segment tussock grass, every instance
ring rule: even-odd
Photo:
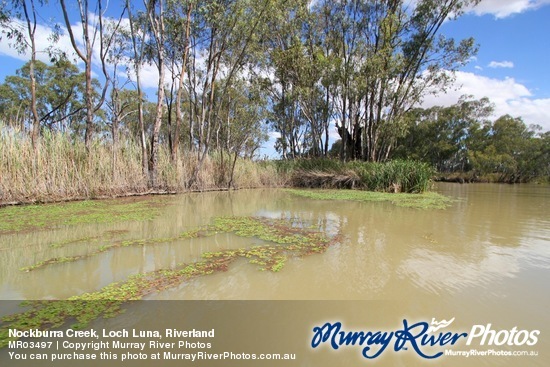
[[[429,165],[423,162],[413,161],[396,160],[385,163],[366,163],[352,162],[351,164],[359,176],[366,189],[376,191],[382,191],[412,193],[421,193],[427,191],[431,183],[431,179],[435,174],[435,170]]]
[[[279,171],[290,175],[290,185],[295,187],[316,188],[354,188],[373,191],[415,193],[421,193],[428,190],[435,172],[433,168],[423,162],[397,160],[384,163],[362,162],[356,161],[343,164],[337,161],[326,159],[322,160],[302,160],[294,162],[282,162],[278,164]]]

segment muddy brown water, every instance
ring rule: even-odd
[[[232,264],[227,272],[200,277],[176,287],[148,297],[156,300],[267,300],[324,301],[336,310],[338,306],[333,301],[342,301],[341,318],[362,312],[377,316],[378,326],[390,328],[401,323],[404,318],[428,320],[455,318],[457,327],[467,330],[474,324],[492,324],[496,329],[541,330],[537,345],[525,349],[538,351],[538,357],[500,357],[475,359],[475,365],[550,366],[550,187],[541,185],[438,184],[435,190],[457,200],[447,210],[422,210],[402,208],[386,203],[311,200],[294,196],[282,190],[246,190],[234,192],[216,192],[175,196],[154,221],[105,224],[90,224],[0,235],[0,300],[60,299],[95,290],[115,281],[123,281],[130,275],[199,260],[202,253],[262,244],[260,240],[223,234],[211,237],[169,241],[153,245],[119,248],[76,262],[51,265],[27,273],[18,269],[50,258],[85,253],[111,241],[176,237],[179,233],[209,223],[216,216],[259,216],[277,218],[299,218],[330,235],[343,233],[344,239],[322,254],[289,260],[280,272],[260,272],[257,267],[240,260]],[[465,358],[448,357],[446,365],[472,365]],[[319,355],[311,359],[311,365],[324,365]],[[411,365],[407,357],[389,365]],[[355,320],[359,327],[372,327],[372,319],[366,326]],[[312,315],[323,312],[309,309],[307,314]]]

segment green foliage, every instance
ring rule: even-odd
[[[404,192],[411,193],[420,193],[428,190],[435,172],[433,168],[427,163],[407,160],[396,160],[383,163],[354,161],[345,163],[332,159],[301,159],[297,160],[277,162],[279,171],[291,176],[291,185],[298,187],[308,187],[337,188],[341,187],[354,188],[376,191]]]
[[[395,160],[385,163],[369,163],[353,164],[354,167],[366,189],[376,191],[387,191],[411,193],[420,193],[428,190],[435,171],[429,164],[421,162],[401,160]]]
[[[458,42],[438,34],[443,21],[460,15],[465,6],[474,5],[479,1],[436,2],[429,0],[421,0],[412,10],[403,2],[351,2],[317,1],[304,12],[304,2],[291,2],[280,12],[286,15],[283,22],[273,21],[273,30],[269,35],[269,64],[275,71],[275,78],[269,82],[272,96],[273,116],[270,124],[281,135],[275,146],[285,159],[306,156],[326,156],[328,152],[328,121],[334,118],[342,141],[340,155],[342,159],[359,159],[373,161],[386,161],[395,147],[397,139],[405,135],[407,127],[403,113],[419,102],[427,89],[444,89],[452,79],[452,73],[465,63],[478,50],[472,37]]]
[[[463,97],[457,104],[449,107],[434,107],[427,109],[414,109],[407,114],[408,132],[399,142],[394,156],[401,158],[410,158],[430,163],[440,172],[449,172],[468,169],[469,163],[467,155],[472,131],[477,129],[479,125],[486,122],[493,109],[488,99],[470,100]]]
[[[68,130],[81,136],[84,100],[83,94],[84,90],[84,74],[78,71],[78,67],[65,59],[61,59],[50,65],[38,61],[34,61],[34,70],[36,81],[37,111],[43,127],[60,130]],[[16,75],[6,77],[5,82],[0,85],[0,117],[10,125],[23,126],[28,123],[31,115],[30,108],[31,99],[30,92],[30,61],[17,70]],[[93,82],[97,85],[97,81]]]
[[[495,121],[487,124],[473,136],[473,148],[469,152],[469,157],[474,172],[479,176],[495,174],[497,182],[524,182],[548,174],[548,133],[537,137],[534,130],[528,128],[520,118],[513,118],[506,114]]]
[[[399,157],[408,157],[429,163],[449,177],[458,172],[468,172],[469,180],[487,180],[501,182],[525,182],[540,177],[548,177],[548,134],[537,134],[538,126],[527,127],[521,119],[505,115],[492,122],[488,118],[494,109],[487,99],[475,100],[462,99],[458,104],[448,107],[434,107],[426,110],[418,109],[411,111],[408,115],[409,132],[400,141],[395,155]]]
[[[152,1],[149,13],[125,0],[132,28],[123,27],[125,22],[105,22],[105,28],[84,30],[89,35],[97,30],[105,60],[97,60],[97,53],[82,54],[86,73],[58,54],[49,65],[32,59],[0,86],[0,119],[20,130],[23,142],[28,133],[36,143],[37,128],[30,134],[31,123],[40,120],[41,130],[67,131],[75,145],[64,150],[80,164],[93,152],[92,132],[105,131],[105,117],[109,116],[110,134],[95,134],[104,146],[112,145],[112,162],[101,167],[111,166],[113,179],[119,175],[119,136],[129,135],[141,146],[133,152],[141,161],[142,177],[134,180],[157,189],[165,186],[203,189],[198,182],[212,166],[204,163],[211,150],[219,154],[213,185],[236,188],[237,157],[252,158],[267,137],[267,127],[279,133],[275,146],[284,159],[310,157],[338,157],[344,161],[355,159],[378,162],[394,159],[425,161],[442,172],[473,169],[478,174],[495,174],[503,181],[524,181],[545,173],[545,142],[542,136],[521,137],[529,143],[518,148],[514,138],[504,135],[522,133],[509,126],[484,128],[491,107],[487,101],[462,101],[454,107],[411,110],[428,90],[441,90],[450,84],[454,71],[476,53],[477,47],[471,37],[460,41],[438,34],[442,24],[459,16],[479,0],[443,1],[419,0],[413,8],[402,2],[303,1],[297,0],[253,1],[249,0],[221,1]],[[377,168],[361,168],[359,174],[369,188],[415,191],[425,190],[421,182],[395,165],[393,174]],[[144,61],[166,68],[169,82],[160,79],[157,104],[148,102],[131,74],[137,78]],[[110,96],[105,95],[98,82],[91,80],[91,64],[98,65],[101,61],[110,64]],[[0,11],[0,19],[6,25],[11,16],[22,19],[21,2],[7,3]],[[347,170],[315,163],[314,168],[324,173],[332,172],[341,175],[337,185],[354,186],[357,179],[344,180]],[[37,118],[31,117],[30,108],[31,74],[36,78]],[[177,164],[177,146],[185,147],[186,156],[193,156],[184,168]],[[333,120],[341,138],[329,153],[328,144]],[[29,171],[36,166],[30,159],[16,169]],[[6,28],[13,40],[22,40],[22,32]],[[280,164],[280,171],[311,170],[307,167],[290,168]],[[170,161],[160,168],[164,150],[169,152]],[[85,40],[79,51],[91,51],[90,44]],[[126,76],[121,68],[123,64],[131,65]],[[66,10],[65,2],[50,5]],[[79,16],[87,19],[92,13],[82,11]],[[58,33],[52,36],[51,51],[54,47]],[[36,1],[38,11],[47,2]],[[80,1],[77,5],[83,10],[89,6]],[[59,191],[69,191],[78,184],[65,187]],[[79,144],[85,134],[85,151]],[[507,151],[509,144],[515,145],[514,152]]]

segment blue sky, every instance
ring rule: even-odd
[[[515,117],[522,117],[527,124],[538,124],[546,131],[550,130],[550,48],[550,0],[537,1],[517,0],[484,0],[473,10],[455,21],[444,23],[441,32],[458,39],[473,36],[479,45],[479,51],[476,57],[457,73],[456,85],[459,89],[437,97],[428,97],[424,103],[428,105],[447,105],[453,103],[462,94],[472,94],[476,98],[489,97],[495,105],[495,115],[509,114]]]
[[[447,106],[455,103],[461,95],[468,94],[476,98],[489,97],[495,106],[495,118],[504,114],[520,117],[528,124],[537,124],[543,127],[543,131],[550,131],[550,33],[550,0],[482,0],[478,6],[456,20],[446,22],[441,29],[442,34],[460,39],[472,36],[479,45],[479,51],[476,57],[456,74],[455,86],[446,93],[435,96],[427,96],[421,105],[428,107],[435,105]],[[0,44],[0,82],[8,75],[12,75],[28,59],[26,55],[20,55],[10,48],[4,36]],[[49,9],[41,14],[44,21],[39,32],[41,38],[38,43],[45,46],[50,29],[52,16],[61,21],[61,14],[53,15]],[[146,85],[155,87],[156,77],[155,69],[145,70]],[[266,144],[265,154],[272,155],[273,134],[270,142]],[[116,2],[110,3],[112,15],[117,15]],[[70,49],[68,39],[64,37],[60,42]],[[46,54],[41,57],[46,61]]]

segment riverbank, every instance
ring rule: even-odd
[[[473,172],[453,172],[455,173],[439,174],[434,177],[434,181],[439,182],[458,183],[462,184],[467,183],[489,183],[512,184],[532,182],[533,183],[547,184],[550,183],[550,179],[547,177],[538,177],[532,180],[526,182],[522,181],[506,180],[500,175],[494,174],[479,175]]]
[[[197,152],[182,149],[173,160],[168,147],[160,146],[156,184],[152,189],[147,172],[142,172],[141,149],[138,144],[130,139],[124,139],[115,147],[109,142],[97,140],[88,149],[80,139],[74,139],[68,134],[46,132],[40,137],[38,146],[35,150],[28,136],[6,128],[0,135],[0,206],[22,204],[44,203],[158,194],[169,194],[250,188],[298,187],[307,188],[348,188],[374,191],[420,193],[428,190],[434,171],[428,164],[411,161],[395,161],[384,163],[351,162],[343,163],[337,160],[321,159],[308,159],[288,161],[257,161],[242,158],[223,152],[213,152],[200,162]]]

